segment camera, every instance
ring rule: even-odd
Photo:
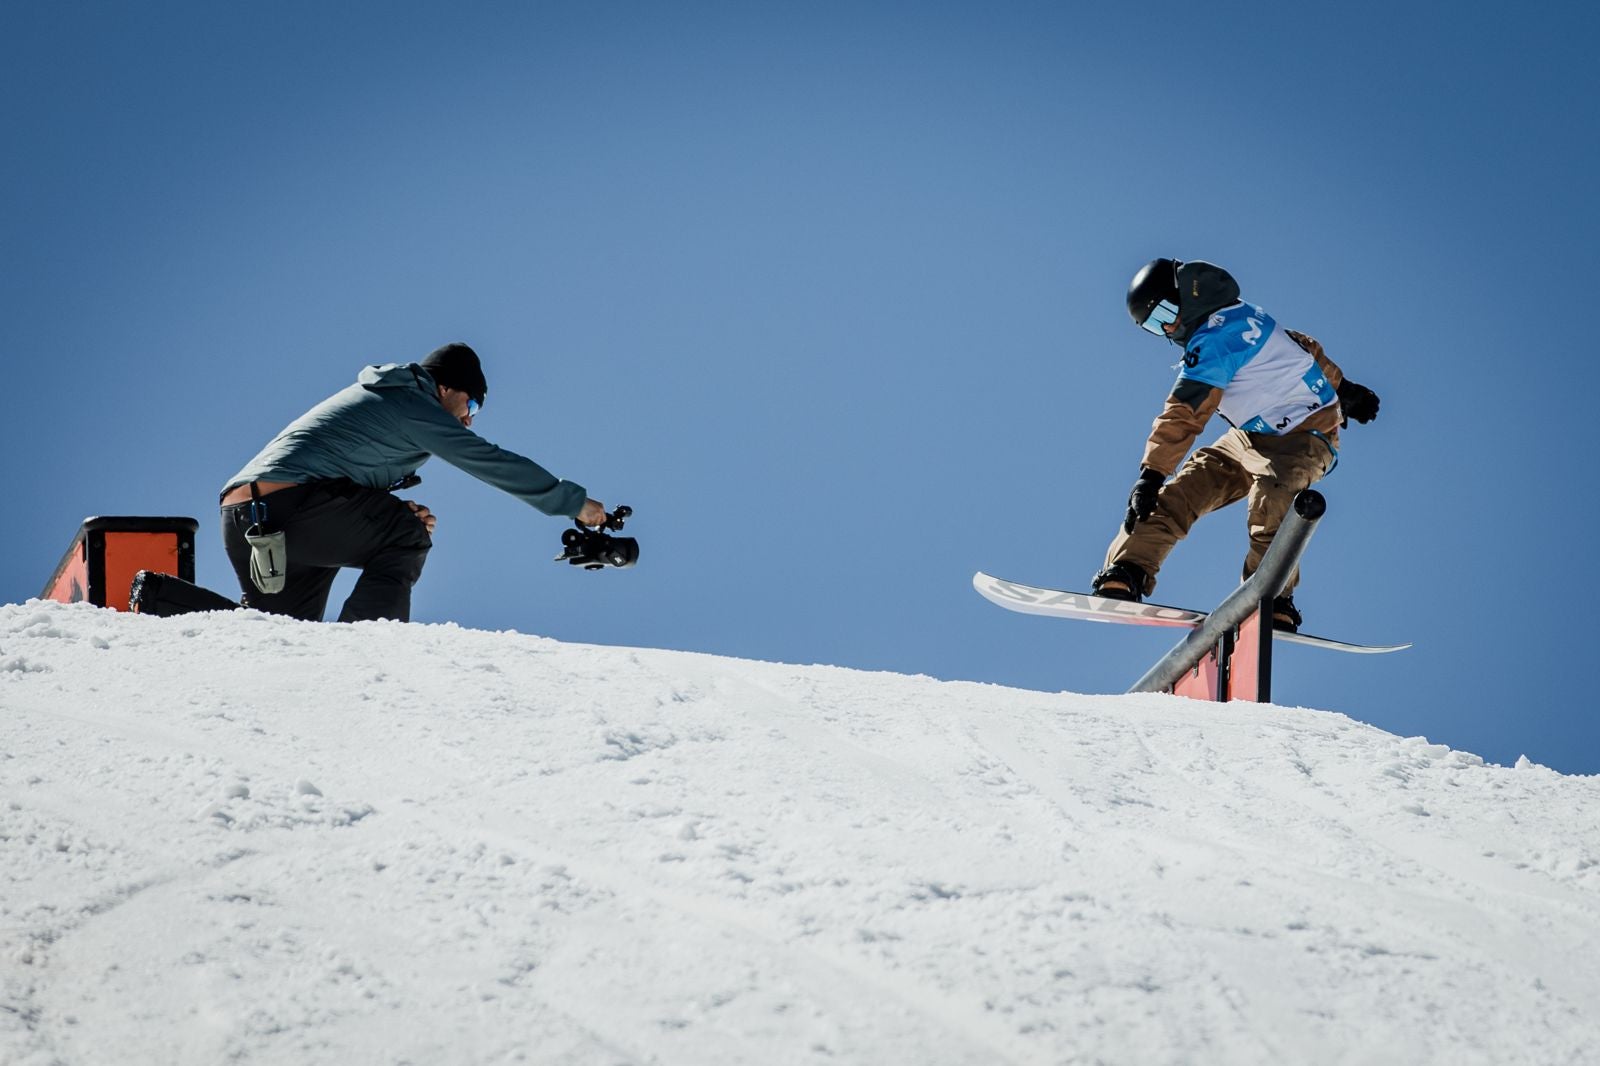
[[[555,557],[555,561],[594,570],[610,567],[623,568],[632,567],[637,562],[639,550],[636,538],[611,536],[606,531],[620,531],[632,511],[631,507],[620,506],[606,516],[604,523],[594,530],[574,521],[575,528],[564,531],[562,536],[563,552]]]

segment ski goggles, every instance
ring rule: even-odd
[[[1178,307],[1169,300],[1162,300],[1152,310],[1148,317],[1141,324],[1141,328],[1159,337],[1166,338],[1167,336],[1162,327],[1167,324],[1175,323],[1178,319]]]

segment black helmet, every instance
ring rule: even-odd
[[[1138,271],[1130,284],[1127,295],[1127,308],[1135,324],[1161,336],[1160,323],[1177,321],[1179,302],[1176,271],[1183,264],[1171,259],[1159,258],[1151,261]],[[1163,303],[1170,305],[1165,315],[1161,316],[1154,329],[1150,328],[1151,317]]]

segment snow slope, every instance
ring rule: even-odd
[[[21,1065],[122,1063],[1228,1063],[1600,1063],[1600,778],[1570,778],[1525,762],[1511,769],[1327,712],[1157,697],[1092,697],[655,651],[569,645],[521,634],[402,624],[312,625],[246,613],[162,620],[35,602],[0,608],[0,1062]]]

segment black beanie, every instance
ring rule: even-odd
[[[473,349],[464,343],[456,342],[439,347],[425,357],[419,365],[427,371],[437,384],[465,392],[481,406],[485,403],[487,387],[478,356]]]

